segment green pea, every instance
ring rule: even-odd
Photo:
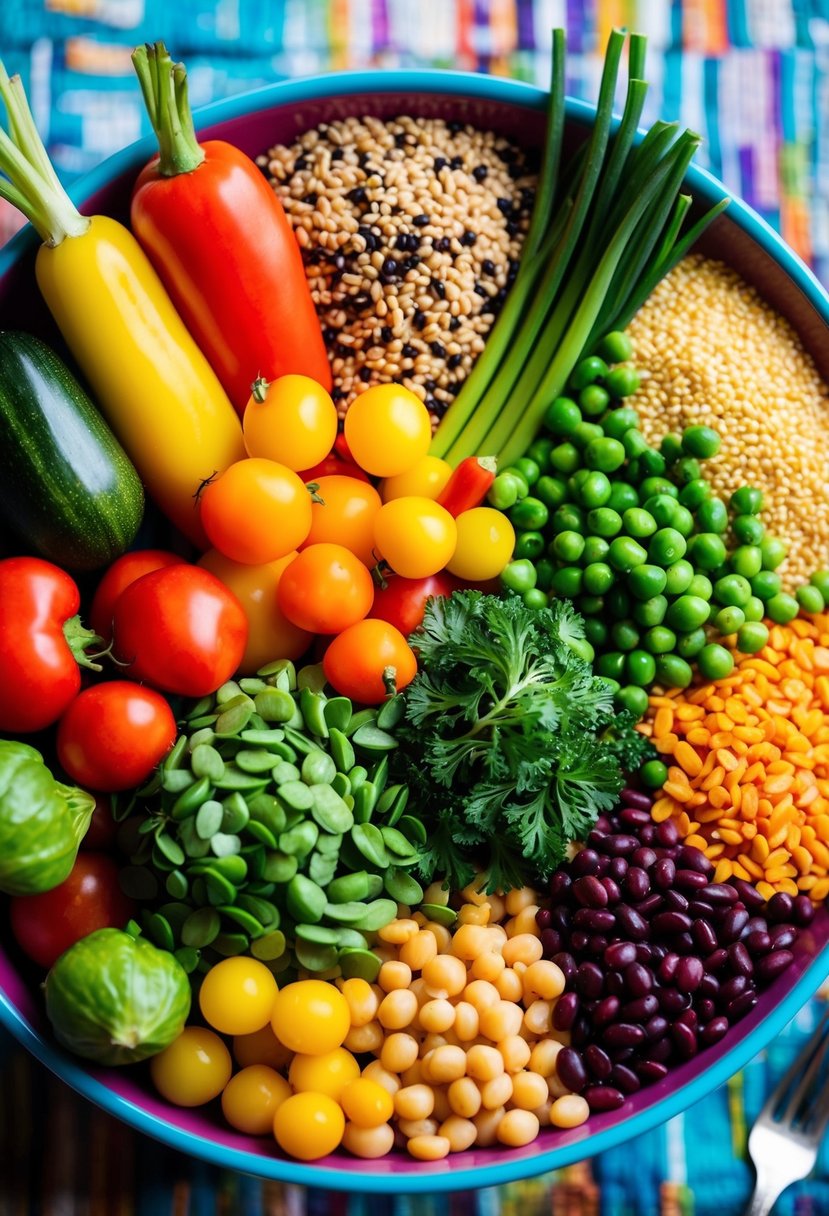
[[[500,577],[503,585],[506,589],[520,594],[529,589],[534,587],[536,582],[536,570],[531,561],[527,559],[520,559],[509,563],[502,572]]]
[[[585,541],[585,546],[582,555],[582,564],[586,566],[598,562],[604,561],[609,550],[609,544],[603,537],[588,535]]]
[[[678,598],[669,606],[666,616],[666,621],[669,626],[679,632],[685,632],[693,630],[707,622],[709,614],[709,606],[708,601],[699,597],[686,594]]]
[[[628,577],[627,584],[632,594],[638,599],[647,600],[654,596],[659,595],[666,589],[667,575],[663,568],[655,565],[644,563],[631,570]]]
[[[693,568],[688,560],[681,559],[666,567],[667,582],[665,590],[667,595],[672,597],[683,594],[689,587],[694,576]]]
[[[709,533],[721,534],[725,532],[728,525],[728,513],[726,505],[723,500],[717,497],[711,497],[701,503],[697,511],[697,524],[701,531]]]
[[[603,538],[611,538],[617,536],[622,526],[622,517],[618,512],[607,507],[601,507],[590,510],[587,516],[587,526],[591,533]]]
[[[634,367],[628,365],[616,366],[604,376],[604,382],[608,391],[613,398],[624,398],[632,395],[640,388],[641,379],[639,373]]]
[[[750,515],[735,515],[732,521],[732,531],[737,541],[742,544],[753,545],[759,545],[765,535],[765,529],[761,520],[755,516]]]
[[[608,561],[616,570],[627,572],[644,563],[647,558],[647,551],[631,537],[617,537],[611,542],[608,554]]]
[[[700,673],[705,679],[718,680],[727,677],[734,668],[734,660],[731,652],[721,645],[714,643],[709,643],[702,649],[697,657],[697,665]]]
[[[700,574],[695,574],[686,592],[690,595],[709,600],[713,593],[713,585],[710,579],[706,575]]]
[[[546,550],[546,540],[540,531],[525,531],[517,534],[513,555],[514,559],[522,559],[537,560]]]
[[[660,655],[672,652],[677,644],[677,635],[671,630],[659,624],[648,629],[642,638],[642,644],[645,650],[654,655]]]
[[[581,488],[585,481],[590,475],[590,470],[583,467],[578,470],[567,479],[567,484],[568,498],[571,500],[576,500],[579,494]]]
[[[649,512],[659,528],[663,528],[671,525],[675,513],[679,505],[675,499],[664,493],[659,493],[650,496],[645,500],[644,509]]]
[[[648,551],[648,559],[651,563],[667,567],[684,557],[687,547],[686,541],[679,531],[671,527],[660,528],[651,538]]]
[[[719,610],[713,618],[713,624],[721,635],[726,636],[736,633],[745,622],[745,612],[737,606],[729,606]]]
[[[596,666],[596,670],[597,674],[604,678],[619,681],[623,678],[625,661],[626,655],[616,652],[607,652],[599,656]]]
[[[810,578],[810,584],[816,587],[820,592],[825,602],[829,604],[829,570],[817,570]]]
[[[673,465],[682,455],[683,450],[682,443],[682,437],[675,433],[668,433],[663,438],[660,444],[660,451],[669,466]]]
[[[593,440],[604,438],[604,433],[602,427],[596,424],[583,421],[573,432],[571,438],[573,444],[579,449],[584,450]]]
[[[688,508],[678,503],[676,505],[671,525],[678,532],[687,539],[693,533],[695,525],[694,518]]]
[[[519,501],[529,494],[529,486],[521,472],[512,465],[501,471],[500,475],[513,477],[517,484],[517,495]]]
[[[603,596],[613,586],[615,579],[614,570],[605,562],[594,562],[584,568],[583,581],[584,591],[593,596]]]
[[[581,568],[572,566],[565,566],[556,571],[553,577],[551,589],[555,594],[569,598],[574,598],[583,592],[583,572]]]
[[[512,474],[507,472],[498,474],[494,480],[487,494],[487,500],[489,504],[497,509],[505,511],[512,507],[519,499],[520,481]]]
[[[627,655],[625,669],[626,677],[630,684],[645,687],[649,686],[654,680],[656,671],[656,664],[653,655],[642,649],[635,649]]]
[[[659,495],[664,495],[675,501],[678,499],[678,489],[671,481],[664,477],[660,476],[648,476],[641,482],[640,489],[640,493],[644,499]]]
[[[606,414],[602,424],[605,435],[616,440],[622,441],[625,434],[629,431],[638,429],[640,420],[637,412],[632,407],[622,407],[610,411]]]
[[[624,481],[615,480],[611,482],[611,490],[609,499],[605,505],[622,515],[626,509],[638,507],[640,500],[639,495],[635,487]]]
[[[601,386],[595,383],[586,386],[579,394],[579,404],[585,416],[590,417],[598,417],[604,413],[610,403],[610,397],[607,391]]]
[[[596,381],[605,377],[608,373],[608,367],[604,360],[597,356],[589,356],[579,361],[570,377],[570,383],[577,391]]]
[[[631,427],[621,437],[621,441],[624,447],[627,457],[632,460],[640,457],[649,450],[649,446],[646,440],[642,434],[638,429]]]
[[[679,634],[677,638],[676,652],[679,657],[685,660],[693,658],[700,653],[707,642],[707,636],[704,628],[698,628]]]
[[[774,537],[766,537],[761,541],[762,562],[764,570],[773,571],[777,569],[785,559],[788,549],[784,541]]]
[[[762,552],[760,547],[755,545],[740,545],[731,553],[730,564],[732,570],[746,578],[750,579],[759,573],[762,568]]]
[[[770,598],[766,604],[766,615],[774,622],[780,624],[786,624],[797,616],[800,607],[797,600],[792,596],[786,593],[780,592]]]
[[[548,598],[546,592],[538,588],[533,588],[525,591],[522,596],[522,600],[527,608],[536,611],[546,608],[548,605]]]
[[[780,591],[782,584],[780,576],[775,572],[768,570],[762,570],[750,580],[750,591],[765,603],[773,596]]]
[[[624,331],[616,330],[610,332],[602,338],[597,348],[597,353],[610,364],[626,362],[630,359],[633,353],[633,345],[628,335]]]
[[[606,644],[609,636],[609,630],[604,621],[599,618],[598,614],[601,610],[601,602],[599,598],[595,614],[589,613],[585,601],[585,596],[578,603],[579,610],[585,617],[584,626],[586,638],[594,648],[601,648]]]
[[[631,613],[636,623],[648,628],[662,624],[668,607],[668,600],[664,595],[658,594],[648,599],[634,602],[632,606]]]
[[[552,580],[557,567],[555,562],[546,557],[539,559],[536,563],[537,589],[545,592],[549,590],[552,584]],[[526,535],[532,536],[534,533],[527,533]]]
[[[639,455],[640,476],[646,480],[650,477],[660,477],[665,473],[666,469],[665,459],[658,450],[648,446]]]
[[[586,533],[586,517],[581,508],[572,503],[565,503],[554,512],[551,522],[552,532],[557,533],[569,530]]]
[[[751,596],[743,607],[743,611],[747,622],[762,621],[765,614],[765,607],[763,602],[758,596]]]
[[[623,530],[629,536],[639,539],[651,536],[657,529],[657,524],[654,518],[647,510],[637,507],[631,507],[626,510],[622,516]]]
[[[682,436],[682,447],[687,454],[698,459],[707,459],[713,457],[720,450],[721,440],[718,432],[708,426],[696,425],[685,429]]]
[[[625,450],[621,442],[609,437],[604,436],[593,440],[585,448],[585,462],[589,468],[601,471],[606,473],[615,471],[623,465],[625,460]]]
[[[714,595],[719,604],[728,607],[733,606],[744,607],[751,595],[755,580],[750,581],[738,574],[729,574],[716,580],[714,587]]]
[[[648,710],[648,695],[645,689],[635,685],[626,685],[621,688],[616,695],[616,700],[622,709],[630,713],[637,719],[641,718]]]
[[[638,647],[640,638],[639,632],[631,621],[616,621],[611,628],[610,633],[613,644],[621,651],[630,651]]]
[[[748,621],[737,631],[737,648],[741,653],[753,654],[763,649],[768,642],[769,630],[761,621]]]
[[[555,399],[547,409],[543,419],[543,426],[555,436],[568,436],[582,420],[582,413],[575,401],[570,398],[562,396]]]
[[[546,505],[549,509],[554,510],[567,500],[567,488],[565,482],[559,478],[545,475],[540,477],[534,488],[536,497]]]
[[[602,507],[608,502],[611,492],[610,482],[605,473],[600,471],[592,471],[584,479],[578,491],[578,497],[580,502],[589,509]]]
[[[649,789],[660,789],[664,785],[668,778],[668,770],[666,765],[662,761],[656,760],[649,760],[642,767],[639,774],[643,785]]]
[[[693,680],[693,671],[689,664],[677,654],[658,656],[656,663],[656,682],[667,688],[687,688]]]
[[[527,455],[514,460],[513,466],[524,478],[530,488],[533,487],[539,478],[541,471],[538,463]]]
[[[701,467],[698,460],[694,458],[685,456],[680,459],[676,462],[673,472],[681,485],[685,485],[701,478]]]
[[[620,682],[601,676],[596,676],[595,678],[602,682],[610,694],[614,699],[621,687]]]
[[[536,531],[545,527],[549,519],[549,509],[545,503],[533,496],[527,496],[511,509],[509,517],[516,529],[521,530]]]
[[[747,486],[742,486],[731,495],[730,506],[736,515],[756,515],[760,512],[763,502],[763,496],[760,490]]]
[[[616,584],[608,593],[605,599],[605,604],[608,617],[613,620],[620,620],[630,615],[631,611],[631,601],[629,595],[621,588]]]
[[[692,511],[696,511],[711,495],[712,491],[708,482],[702,478],[696,478],[686,483],[679,492],[679,503]]]

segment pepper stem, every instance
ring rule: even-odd
[[[174,63],[163,42],[141,45],[133,51],[132,60],[139,82],[147,111],[159,145],[158,171],[161,176],[170,177],[194,171],[203,161],[205,154],[196,137],[188,94],[187,76],[183,63]]]

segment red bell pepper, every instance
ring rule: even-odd
[[[446,485],[436,501],[454,517],[478,506],[482,503],[495,478],[496,472],[496,461],[494,457],[481,457],[471,456],[462,460],[453,471]]]
[[[163,43],[138,47],[132,57],[161,153],[142,170],[134,188],[131,206],[131,225],[182,316],[241,416],[251,395],[251,384],[259,375],[271,380],[290,373],[306,375],[331,390],[331,371],[297,242],[278,198],[253,161],[234,145],[220,140],[197,142],[187,95],[186,72],[182,64],[174,64]]]

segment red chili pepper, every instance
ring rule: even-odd
[[[449,480],[436,501],[454,517],[481,504],[494,481],[497,467],[495,457],[487,456],[482,457],[470,456],[461,461],[450,476]]]
[[[131,207],[131,225],[182,316],[239,413],[243,413],[258,375],[271,380],[290,373],[306,375],[331,390],[331,371],[297,242],[278,198],[253,161],[234,145],[218,140],[197,143],[187,96],[186,72],[182,64],[174,64],[163,43],[137,47],[132,58],[161,151],[141,172],[134,188]]]

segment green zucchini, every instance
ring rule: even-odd
[[[42,556],[74,571],[92,570],[108,564],[129,547],[143,518],[144,490],[137,473],[118,441],[79,383],[58,356],[38,338],[21,332],[0,331],[0,517],[23,541]]]

